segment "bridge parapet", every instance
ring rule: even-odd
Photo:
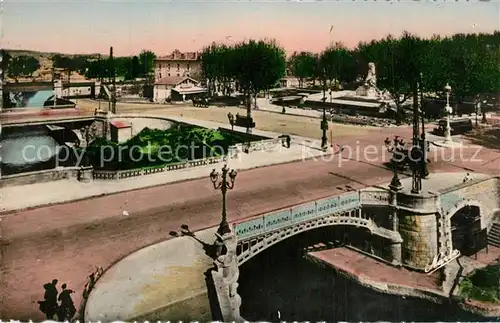
[[[239,241],[246,240],[261,235],[306,221],[322,217],[334,213],[342,213],[354,209],[360,209],[361,207],[359,191],[347,193],[339,196],[334,196],[315,201],[302,204],[289,208],[279,210],[265,214],[256,218],[250,219],[244,222],[236,223],[234,227],[235,234]]]
[[[234,231],[238,241],[237,253],[239,265],[258,253],[275,244],[293,235],[316,228],[335,225],[346,225],[366,228],[373,234],[389,240],[391,244],[401,244],[402,240],[399,233],[385,228],[379,227],[367,213],[362,211],[362,191],[356,191],[337,196],[333,196],[275,211],[234,224]]]

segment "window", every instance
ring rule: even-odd
[[[171,76],[170,72],[169,74],[168,72],[168,76]]]
[[[185,75],[188,77],[190,77],[190,74],[188,73]]]
[[[170,64],[167,64],[167,69],[170,69]]]
[[[178,72],[177,74],[178,78],[180,75]]]
[[[162,77],[161,71],[159,74],[159,79],[163,78]]]
[[[177,64],[177,70],[181,69],[180,68],[180,64]]]
[[[190,67],[189,63],[187,63],[187,69],[189,72]]]

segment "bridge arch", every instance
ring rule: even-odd
[[[448,219],[450,219],[459,211],[465,207],[476,207],[480,209],[480,211],[482,207],[482,203],[476,200],[463,200],[458,203],[448,210],[446,214]]]
[[[373,222],[368,215],[363,212],[361,208],[356,208],[340,213],[334,213],[318,218],[313,219],[267,232],[248,239],[238,240],[236,252],[238,259],[238,264],[240,266],[255,256],[266,250],[272,246],[291,237],[295,236],[301,233],[329,226],[347,226],[366,229],[372,235],[379,235]],[[383,239],[387,237],[382,235]]]
[[[452,249],[456,249],[465,255],[470,255],[477,252],[474,240],[474,235],[481,231],[484,225],[482,217],[482,206],[480,202],[473,200],[466,200],[459,203],[451,209],[447,214],[447,219],[451,233],[451,243]]]

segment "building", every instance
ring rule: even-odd
[[[199,53],[195,52],[189,52],[183,53],[178,50],[174,50],[171,55],[156,58],[155,63],[155,82],[167,77],[191,77],[199,81],[201,76],[201,58]]]
[[[154,102],[162,103],[169,101],[185,101],[190,99],[194,96],[199,95],[206,92],[206,88],[199,87],[199,81],[187,76],[167,76],[155,81],[153,88],[153,98]]]
[[[299,83],[300,83],[298,78],[291,76],[286,76],[282,78],[281,78],[279,82],[281,88],[290,88],[295,87],[295,88],[299,87]]]

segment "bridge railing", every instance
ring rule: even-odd
[[[334,213],[342,213],[357,208],[361,208],[360,191],[346,193],[338,196],[334,196],[307,203],[297,205],[293,207],[279,210],[272,212],[241,222],[233,224],[234,230],[238,240],[245,240],[300,223],[322,217]]]
[[[227,159],[224,155],[223,157],[212,157],[184,162],[153,167],[147,167],[135,169],[113,171],[93,170],[93,178],[97,180],[112,180],[123,179],[158,173],[189,168],[202,166],[219,163]]]

